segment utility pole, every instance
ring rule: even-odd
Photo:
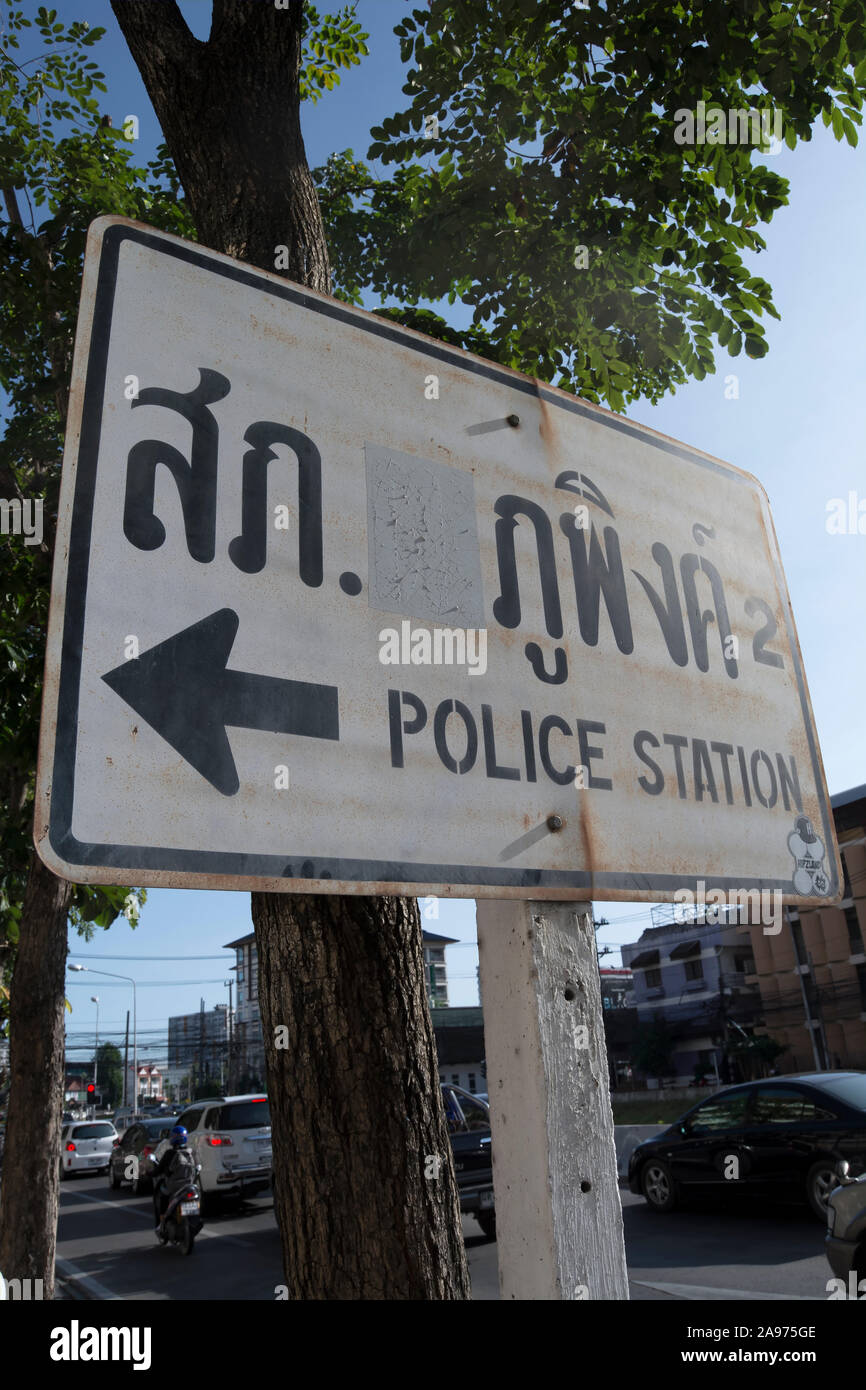
[[[786,907],[785,912],[792,940],[796,965],[796,970],[799,980],[807,1030],[809,1034],[816,1071],[824,1070],[827,1062],[821,1060],[820,1052],[823,1048],[823,1037],[821,1037],[822,1047],[819,1051],[818,1035],[823,1032],[820,1019],[813,1016],[809,994],[806,986],[805,975],[810,973],[814,987],[813,965],[810,953],[806,952],[806,960],[801,962],[793,920],[790,909]]]
[[[129,1012],[127,1009],[126,1016],[123,1073],[123,1106],[127,1107],[128,1085],[128,1064],[129,1042]]]
[[[96,1026],[95,1041],[94,1064],[94,1112],[95,1114],[98,1077],[98,1058],[99,1036],[99,996],[91,996],[91,1002],[96,1003]]]
[[[200,1013],[199,1017],[200,1021],[199,1034],[199,1074],[200,1082],[202,1082],[205,1074],[204,1069],[204,999],[200,998]]]
[[[227,1031],[227,1054],[228,1058],[227,1075],[227,1087],[229,1094],[233,1093],[232,1043],[233,1025],[232,994],[233,980],[230,978],[223,982],[228,987],[229,993],[229,1001],[226,1033]]]

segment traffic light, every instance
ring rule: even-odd
[[[87,1088],[88,1098],[95,1098],[95,1085],[92,1083],[88,1083]]]

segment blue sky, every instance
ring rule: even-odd
[[[688,385],[656,407],[641,403],[628,408],[628,416],[736,464],[761,479],[769,494],[791,597],[831,794],[866,782],[866,727],[860,715],[866,663],[862,633],[863,596],[866,591],[866,535],[827,533],[827,505],[833,498],[866,497],[866,413],[862,228],[866,225],[866,142],[854,151],[818,125],[812,141],[770,159],[771,167],[791,180],[790,202],[764,231],[768,250],[754,259],[754,269],[772,284],[781,321],[766,320],[770,352],[759,362],[718,352],[716,375]],[[222,944],[250,930],[249,895],[152,889],[140,926],[133,932],[122,922],[84,946],[72,934],[70,959],[134,976],[139,983],[140,1056],[159,1055],[146,1041],[164,1034],[166,1016],[224,1002],[231,957]],[[347,146],[364,155],[369,128],[405,104],[401,89],[405,77],[392,27],[408,9],[404,0],[359,0],[358,17],[370,33],[370,56],[317,105],[305,107],[303,126],[308,158],[314,166]],[[58,16],[106,26],[108,31],[95,56],[107,73],[109,90],[103,102],[118,127],[129,113],[139,115],[141,160],[150,156],[159,138],[155,116],[106,0],[58,0]],[[477,1003],[474,903],[442,901],[429,929],[461,939],[448,953],[451,1003]],[[93,976],[71,975],[69,1035],[92,1034],[95,1010],[88,996],[100,994],[100,1032],[120,1030],[132,994],[128,986]],[[649,905],[598,904],[595,913],[611,923],[599,931],[599,944],[632,942],[650,922]],[[198,36],[208,36],[210,0],[187,0],[181,7]],[[725,399],[725,378],[737,373],[739,398]],[[180,956],[215,956],[204,960],[165,959]],[[619,963],[615,950],[603,963]]]

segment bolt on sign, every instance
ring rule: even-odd
[[[548,386],[211,251],[114,217],[90,228],[79,322],[50,621],[35,834],[40,856],[56,873],[84,882],[555,899],[666,899],[685,886],[781,891],[791,903],[838,898],[840,870],[809,696],[766,496],[755,479],[730,465]]]

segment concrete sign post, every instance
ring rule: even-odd
[[[594,929],[590,904],[494,902],[479,901],[477,915],[488,1088],[492,1118],[492,1143],[501,1296],[517,1300],[573,1300],[628,1299],[628,1287]]]
[[[50,621],[36,816],[37,849],[50,868],[74,881],[327,892],[389,892],[543,900],[668,899],[676,890],[775,891],[804,906],[836,895],[840,871],[806,685],[766,498],[758,482],[728,465],[554,389],[218,254],[119,219],[102,218],[90,230],[74,369]]]

